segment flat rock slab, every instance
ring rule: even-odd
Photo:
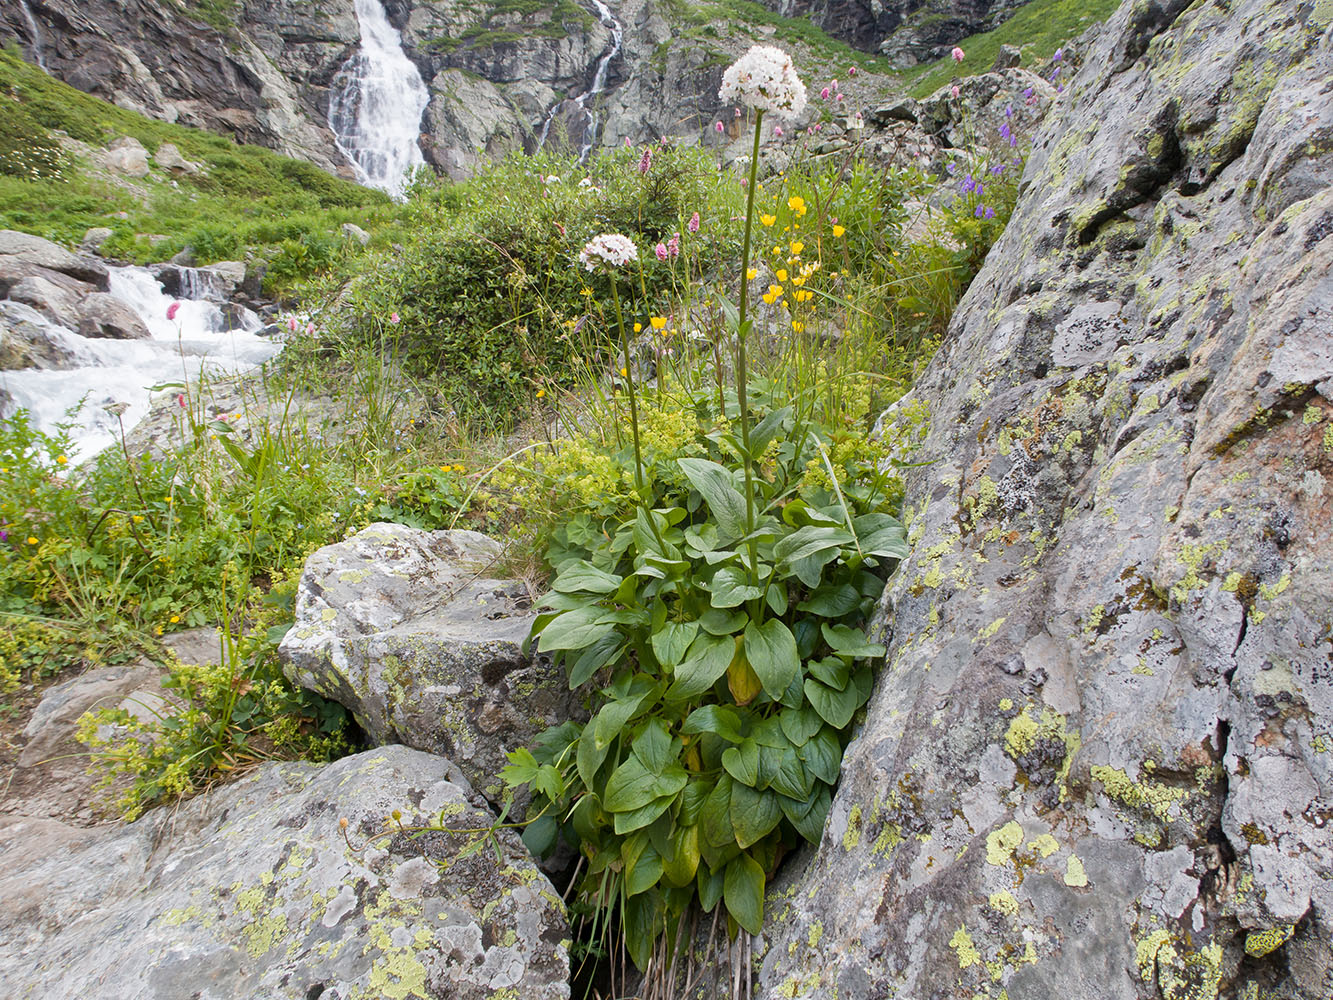
[[[400,525],[373,524],[347,540],[316,551],[307,562],[297,593],[295,623],[279,647],[290,679],[348,707],[374,743],[397,742],[449,757],[492,803],[500,798],[498,775],[510,750],[527,744],[547,726],[581,715],[581,704],[548,657],[527,657],[521,648],[535,618],[523,584],[490,577],[502,551],[499,543],[479,533],[461,530],[429,532]]]
[[[384,835],[388,815],[398,809],[406,826],[442,814],[454,829],[485,829],[494,818],[470,802],[470,788],[448,761],[402,747],[385,747],[322,766],[271,762],[237,783],[172,809],[158,809],[131,825],[84,831],[49,829],[50,848],[43,854],[8,849],[7,824],[0,820],[0,997],[194,999],[377,1000],[388,997],[463,1000],[509,996],[533,1000],[568,998],[568,929],[561,901],[511,833],[500,837],[499,857],[490,845],[460,859],[473,834]],[[338,825],[348,818],[350,847]]]

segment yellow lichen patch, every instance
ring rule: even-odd
[[[1038,853],[1044,859],[1049,857],[1059,850],[1059,843],[1048,833],[1039,836],[1028,844],[1028,848]]]
[[[1246,936],[1245,949],[1246,954],[1255,957],[1263,957],[1273,952],[1293,936],[1295,928],[1293,924],[1285,924],[1259,931],[1252,931]]]
[[[1066,872],[1063,880],[1067,886],[1080,888],[1088,886],[1088,880],[1083,863],[1077,856],[1071,854],[1067,859]]]
[[[956,951],[960,969],[965,969],[981,963],[981,957],[965,927],[960,926],[948,943]]]
[[[1012,709],[1014,704],[1012,699],[1006,697],[1000,700],[999,707],[1003,711],[1007,711]]]
[[[860,804],[854,804],[850,810],[847,823],[847,827],[844,833],[842,841],[845,850],[851,851],[859,844],[861,835],[861,808]]]
[[[1002,890],[992,894],[988,898],[989,905],[998,912],[1010,916],[1017,915],[1019,908],[1019,902],[1008,890]]]
[[[1175,952],[1169,942],[1169,933],[1164,929],[1159,929],[1136,942],[1136,962],[1141,979],[1146,982],[1151,981],[1154,975],[1158,954],[1165,949],[1170,953],[1168,960],[1174,960]]]
[[[822,922],[816,921],[810,928],[808,936],[808,946],[813,949],[818,946],[823,934]]]
[[[1016,821],[1009,821],[1005,825],[989,834],[986,840],[987,863],[996,866],[1005,866],[1010,860],[1015,850],[1023,840],[1023,832],[1021,827]]]
[[[1187,789],[1171,787],[1158,782],[1146,781],[1134,781],[1124,771],[1102,765],[1095,765],[1090,768],[1091,777],[1102,783],[1108,796],[1117,801],[1132,808],[1150,810],[1161,822],[1169,822],[1172,812],[1190,794]]]

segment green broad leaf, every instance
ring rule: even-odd
[[[660,897],[656,892],[645,892],[628,896],[623,905],[625,945],[635,966],[641,970],[646,969],[652,957],[665,924]]]
[[[714,783],[709,780],[693,777],[679,796],[681,805],[677,817],[677,821],[680,826],[691,826],[699,822],[706,801],[713,788]]]
[[[712,705],[705,705],[693,711],[686,719],[680,730],[683,734],[706,733],[713,733],[732,743],[740,744],[744,738],[740,733],[741,725],[739,715],[732,709],[724,706]]]
[[[840,691],[845,689],[850,678],[850,668],[846,660],[837,656],[831,656],[815,661],[811,661],[806,668],[809,675],[816,678],[825,684]]]
[[[746,529],[746,505],[744,497],[735,489],[731,474],[725,467],[702,458],[683,458],[678,460],[678,465],[694,487],[704,498],[722,534],[734,538],[744,535]]]
[[[635,896],[654,887],[661,878],[663,868],[661,856],[651,843],[645,843],[641,851],[634,852],[632,858],[626,860],[624,872],[626,895]]]
[[[839,778],[842,756],[842,748],[836,733],[832,728],[825,727],[798,749],[798,754],[813,775],[829,785],[835,784]]]
[[[765,692],[775,700],[781,697],[793,678],[801,668],[794,635],[781,620],[772,619],[760,625],[751,622],[745,629],[744,638],[745,656],[761,683]]]
[[[756,935],[762,932],[763,908],[763,896],[765,885],[765,874],[760,864],[746,854],[742,854],[727,865],[724,878],[724,898],[728,913],[748,932]]]
[[[858,707],[868,701],[873,690],[873,672],[867,667],[863,667],[852,675],[851,686],[855,688],[858,694]]]
[[[824,720],[838,730],[845,728],[862,702],[855,687],[850,684],[844,691],[832,688],[813,678],[807,678],[804,684],[804,688],[807,699]]]
[[[734,654],[735,642],[729,635],[715,636],[704,633],[696,637],[683,660],[674,670],[675,680],[667,694],[668,699],[681,700],[694,698],[709,690],[717,680],[725,674]]]
[[[523,830],[522,839],[529,852],[535,857],[544,857],[552,850],[555,845],[559,827],[554,818],[549,815],[544,815],[530,823]]]
[[[885,586],[885,581],[874,573],[864,569],[858,571],[853,578],[853,584],[861,595],[877,601],[882,596]]]
[[[700,863],[699,830],[697,825],[677,826],[672,832],[670,857],[664,857],[663,870],[663,878],[667,885],[678,888],[687,886],[693,881]]]
[[[618,631],[613,630],[580,652],[571,663],[566,659],[569,686],[572,691],[584,684],[601,668],[617,660],[623,648],[623,638]]]
[[[798,708],[785,708],[779,716],[779,720],[784,733],[794,746],[801,747],[824,726],[824,722],[817,712],[808,704]]]
[[[780,539],[774,546],[774,558],[781,562],[793,565],[801,561],[831,549],[835,552],[844,546],[851,545],[855,540],[852,535],[843,528],[824,525],[807,525]]]
[[[841,549],[830,548],[807,557],[790,563],[789,567],[792,573],[808,588],[813,589],[819,586],[822,580],[825,567],[839,558]]]
[[[814,781],[799,757],[795,747],[788,746],[780,755],[777,767],[769,785],[774,791],[797,800],[805,800],[810,794]]]
[[[571,822],[576,833],[581,840],[588,843],[596,843],[607,820],[607,816],[601,809],[599,796],[592,792],[587,792],[580,798],[571,813]]]
[[[911,553],[903,527],[896,519],[886,514],[867,514],[854,519],[853,524],[858,535],[861,552],[865,555],[903,560]]]
[[[527,748],[519,748],[506,755],[510,763],[502,769],[501,776],[507,787],[512,788],[531,784],[537,775],[539,765],[532,753]]]
[[[674,742],[664,722],[657,718],[650,718],[640,733],[631,744],[631,750],[649,772],[660,775],[667,765],[675,761]]]
[[[564,781],[558,769],[549,764],[544,764],[538,770],[533,782],[534,789],[554,802],[562,798],[564,790]]]
[[[538,644],[539,651],[544,652],[575,649],[580,650],[615,632],[615,625],[605,621],[606,609],[594,606],[563,612],[547,624],[541,632]]]
[[[592,726],[596,742],[599,748],[609,746],[626,724],[637,712],[645,696],[644,694],[631,694],[626,697],[609,702],[600,710]]]
[[[587,561],[579,560],[563,568],[551,585],[553,590],[566,593],[582,591],[597,594],[607,594],[615,592],[622,583],[622,577],[610,573],[596,567]]]
[[[737,607],[748,601],[757,599],[765,593],[762,587],[752,585],[746,572],[736,566],[724,566],[715,573],[711,582],[711,607],[724,609]]]
[[[782,749],[790,745],[790,741],[782,730],[780,721],[776,716],[758,720],[752,727],[750,735],[757,745],[772,748]]]
[[[786,613],[789,604],[788,591],[785,583],[775,582],[767,588],[765,594],[766,602],[775,615],[780,617]]]
[[[884,646],[870,642],[862,630],[843,625],[822,624],[821,631],[825,640],[833,650],[841,656],[857,659],[862,658],[881,657],[885,655]]]
[[[750,430],[751,458],[756,460],[760,457],[771,442],[781,432],[785,421],[792,415],[792,408],[785,407],[768,414]]]
[[[706,865],[698,868],[696,883],[699,902],[704,913],[710,913],[722,897],[724,889],[724,872],[714,872]]]
[[[664,813],[676,800],[676,795],[664,795],[653,800],[641,808],[627,812],[618,812],[613,814],[613,827],[616,835],[624,835],[646,827]]]
[[[719,537],[716,524],[710,522],[705,522],[700,525],[691,525],[684,530],[684,544],[693,551],[699,554],[711,552],[717,549],[719,542]]]
[[[666,622],[654,632],[651,638],[651,647],[658,661],[663,667],[672,668],[678,665],[701,628],[696,620],[688,622]]]
[[[584,729],[579,741],[576,757],[577,770],[585,786],[591,789],[595,784],[595,778],[610,750],[610,741],[599,746],[595,737],[595,725],[589,724]]]
[[[811,797],[795,800],[783,797],[779,800],[783,813],[797,831],[807,842],[817,845],[820,841],[831,803],[831,795],[828,786],[819,786]]]
[[[730,808],[732,826],[735,832],[736,842],[741,848],[747,848],[760,840],[773,830],[780,821],[782,815],[777,795],[769,791],[760,791],[735,781],[732,786]]]
[[[656,799],[677,794],[687,783],[688,777],[684,769],[676,765],[668,766],[660,776],[648,770],[636,756],[632,755],[619,764],[609,778],[603,793],[603,807],[610,813],[622,813],[640,809]]]
[[[734,845],[736,838],[731,819],[731,808],[733,780],[728,774],[722,774],[707,798],[702,811],[701,820],[702,831],[706,841],[717,847]]]
[[[743,629],[749,620],[748,616],[743,612],[720,609],[710,609],[701,615],[699,622],[704,631],[716,636],[731,635]]]
[[[722,763],[725,770],[735,781],[752,788],[757,787],[759,780],[759,746],[752,740],[746,739],[739,746],[727,748],[722,755]]]
[[[836,619],[848,614],[859,607],[862,596],[854,587],[847,583],[837,585],[824,585],[817,588],[808,599],[798,604],[798,610],[825,618]]]

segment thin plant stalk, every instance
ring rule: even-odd
[[[646,500],[640,442],[637,403],[632,371],[629,341],[625,326],[615,277],[611,275],[610,281],[618,326],[621,339],[624,364],[623,370],[626,381],[631,413],[631,425],[635,458],[635,467],[636,487],[642,497]]]
[[[742,258],[737,357],[737,385],[739,414],[741,426],[745,488],[747,534],[753,533],[755,526],[752,458],[750,452],[747,385],[746,348],[748,313],[749,285],[748,275],[751,247],[753,212],[760,148],[763,111],[757,109],[754,130],[754,140],[750,165]],[[751,573],[756,571],[754,553],[751,557]]]

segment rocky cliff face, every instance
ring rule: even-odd
[[[1027,0],[869,0],[777,0],[776,4],[769,0],[769,6],[786,17],[806,17],[829,34],[865,51],[883,51],[896,65],[907,66],[941,57],[956,42],[968,36],[994,29]]]
[[[1326,2],[1126,3],[1089,47],[1087,60],[1038,135],[1013,220],[956,314],[948,337],[916,393],[934,411],[926,467],[915,474],[907,498],[913,554],[891,583],[882,615],[890,650],[861,734],[849,749],[824,838],[813,861],[771,897],[757,994],[766,997],[1062,997],[1103,1000],[1284,997],[1311,1000],[1333,996],[1333,833],[1333,558],[1333,100],[1333,9]]]

